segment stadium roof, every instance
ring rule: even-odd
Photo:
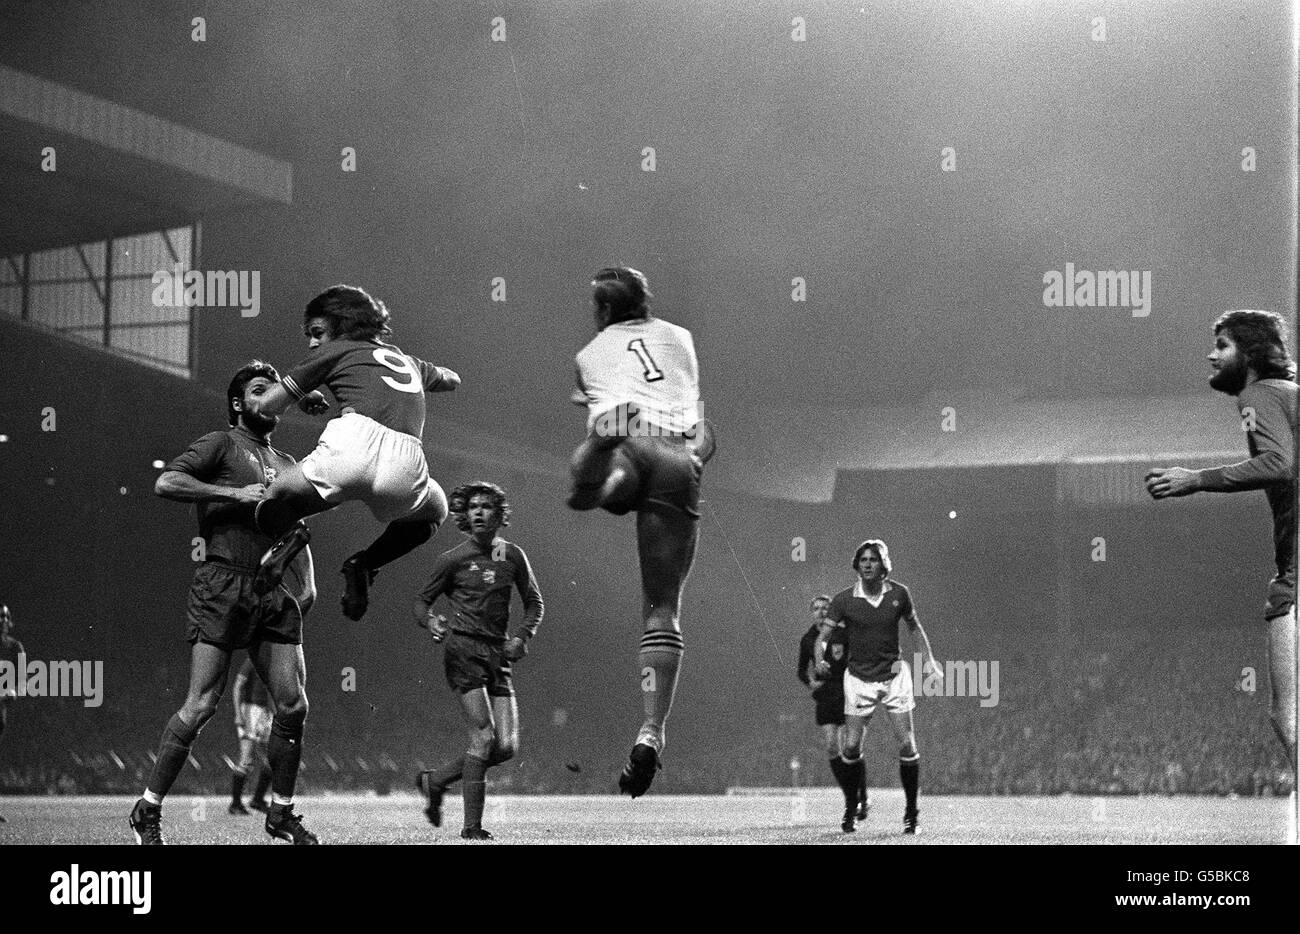
[[[5,138],[0,176],[0,256],[183,225],[207,213],[266,203],[289,204],[292,190],[292,169],[288,163],[133,109],[0,65],[0,135]],[[55,150],[55,171],[42,171],[42,157],[47,146]]]
[[[1114,465],[1170,462],[1198,466],[1236,461],[1248,455],[1235,408],[1228,398],[1212,392],[1206,394],[1133,398],[940,400],[915,408],[760,406],[750,427],[745,459],[719,458],[714,467],[719,482],[760,495],[805,502],[831,501],[838,471],[998,467],[1021,465]],[[944,431],[945,413],[952,430]]]

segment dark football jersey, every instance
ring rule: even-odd
[[[844,626],[835,628],[828,645],[844,645],[848,671],[860,680],[874,682],[891,680],[896,672],[895,664],[900,660],[898,623],[915,617],[915,610],[908,588],[896,581],[887,580],[879,607],[873,605],[863,597],[855,596],[855,588],[847,589],[833,596],[828,618]]]
[[[425,391],[436,391],[443,382],[443,372],[439,367],[402,352],[399,348],[377,340],[359,341],[344,339],[333,339],[319,346],[281,378],[283,386],[297,401],[321,385],[327,386],[337,401],[341,415],[348,410],[368,417],[390,429],[420,438],[423,430],[426,412]]]
[[[1296,566],[1296,436],[1298,427],[1297,383],[1291,380],[1265,379],[1249,383],[1236,399],[1246,427],[1250,459],[1232,465],[1201,471],[1203,489],[1220,493],[1264,488],[1273,515],[1275,555],[1278,574],[1285,574]]]
[[[440,596],[446,596],[455,612],[448,622],[450,631],[496,641],[504,641],[507,634],[512,587],[517,589],[524,603],[525,615],[520,631],[530,638],[540,625],[544,610],[542,596],[525,553],[519,547],[500,538],[485,549],[471,536],[459,545],[436,557],[430,581],[419,594],[426,604],[431,604]]]
[[[799,679],[808,686],[815,679],[822,682],[821,686],[813,690],[813,696],[818,697],[842,694],[842,678],[845,665],[845,654],[842,642],[827,646],[823,653],[823,661],[830,666],[830,673],[826,675],[818,675],[815,671],[815,646],[820,637],[820,626],[812,625],[801,638],[800,645],[799,663],[797,671]]]
[[[26,654],[21,642],[11,636],[5,637],[0,637],[0,661],[6,661],[13,665],[17,665],[19,654]]]
[[[211,432],[194,441],[187,450],[166,465],[165,470],[182,472],[208,484],[231,487],[241,487],[258,483],[271,484],[279,472],[294,464],[294,459],[253,435],[240,426],[226,431]],[[257,530],[253,518],[254,505],[229,502],[200,502],[196,504],[200,534],[204,541],[207,559],[216,558],[241,567],[255,567],[274,540]]]

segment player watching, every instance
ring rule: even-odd
[[[470,737],[465,754],[439,769],[419,773],[415,783],[427,797],[426,816],[435,827],[441,826],[441,804],[447,786],[461,779],[464,807],[462,839],[491,840],[494,836],[482,827],[487,769],[511,759],[518,749],[518,714],[510,664],[526,656],[528,641],[535,635],[544,614],[543,599],[524,550],[497,534],[509,523],[510,507],[500,486],[480,481],[457,486],[450,498],[450,513],[467,540],[436,558],[430,580],[413,604],[417,624],[430,630],[435,642],[444,642],[444,667],[449,686],[458,694]],[[512,586],[517,590],[524,604],[524,619],[513,635],[507,634]],[[440,595],[446,597],[455,612],[451,621],[431,609]]]
[[[257,527],[278,540],[263,558],[257,580],[258,590],[268,592],[310,535],[300,520],[348,501],[363,501],[387,529],[367,548],[347,558],[341,570],[346,584],[341,606],[346,617],[359,621],[369,605],[369,586],[380,568],[426,542],[447,516],[447,500],[442,488],[430,478],[421,440],[426,415],[425,392],[453,391],[461,384],[459,374],[409,355],[381,339],[391,334],[390,315],[384,304],[357,287],[336,285],[316,296],[306,307],[303,324],[311,353],[256,401],[259,413],[277,417],[295,401],[309,414],[321,414],[330,407],[316,386],[328,386],[341,408],[341,415],[329,421],[314,452],[276,478],[256,512]]]
[[[831,597],[820,595],[810,600],[811,625],[801,638],[796,673],[799,680],[810,689],[815,705],[815,722],[821,728],[830,769],[838,785],[845,794],[846,810],[855,806],[857,820],[865,820],[870,806],[865,771],[865,763],[859,754],[856,766],[862,774],[851,781],[846,771],[849,767],[841,757],[842,735],[845,721],[843,684],[844,660],[844,646],[838,642],[822,652],[829,669],[822,677],[816,672],[816,647],[818,640],[828,640],[836,626],[827,619]],[[854,798],[849,797],[852,790],[856,790]]]
[[[846,668],[843,676],[846,721],[841,750],[852,791],[864,775],[857,767],[866,728],[878,705],[883,704],[900,747],[899,756],[900,778],[905,795],[904,834],[916,834],[919,814],[917,803],[920,757],[916,742],[912,713],[915,705],[910,667],[900,656],[898,623],[903,622],[922,643],[925,656],[924,671],[939,679],[942,675],[927,636],[918,619],[908,587],[888,578],[893,568],[885,542],[875,539],[862,542],[855,551],[852,564],[859,577],[855,585],[833,596],[827,618],[838,625],[828,641],[818,643],[817,671],[824,675],[830,671],[824,653],[838,644],[845,647]],[[855,794],[846,793],[847,802],[841,829],[847,833],[855,831]]]
[[[25,654],[25,650],[21,642],[12,636],[14,626],[10,609],[7,605],[0,605],[0,661],[8,662],[16,671],[19,667],[19,656]],[[9,706],[16,694],[8,691],[0,695],[0,741],[2,741],[7,725]],[[0,824],[7,821],[0,814]]]
[[[602,508],[616,516],[636,511],[637,544],[642,580],[644,630],[638,656],[644,717],[618,785],[634,799],[647,791],[658,769],[684,648],[679,622],[682,589],[692,566],[698,535],[700,485],[703,468],[715,450],[712,428],[699,413],[698,364],[690,331],[650,315],[648,283],[642,272],[626,267],[606,267],[594,275],[592,300],[598,334],[576,355],[578,387],[570,401],[588,408],[587,435],[571,459],[573,487],[567,504],[578,511]]]
[[[1214,322],[1214,346],[1208,357],[1211,366],[1210,387],[1233,397],[1242,416],[1250,457],[1233,465],[1197,470],[1175,467],[1152,469],[1146,476],[1146,489],[1155,500],[1204,492],[1234,492],[1264,489],[1272,514],[1276,573],[1268,586],[1264,610],[1271,692],[1270,719],[1294,773],[1296,766],[1296,714],[1297,632],[1296,593],[1297,478],[1296,474],[1297,402],[1296,367],[1287,348],[1286,321],[1277,313],[1255,310],[1230,310]]]
[[[235,815],[248,815],[250,809],[265,813],[269,807],[265,800],[271,781],[271,773],[266,756],[273,713],[269,691],[257,674],[250,658],[246,658],[236,676],[233,694],[236,727],[239,744],[239,759],[232,768],[231,797],[228,813]],[[257,783],[248,808],[243,804],[242,795],[247,778],[256,758],[260,765]]]
[[[192,743],[214,713],[225,687],[234,650],[244,649],[271,692],[275,708],[268,743],[268,756],[273,775],[273,802],[264,822],[268,834],[302,846],[320,842],[293,812],[293,796],[301,757],[303,730],[308,710],[302,642],[303,620],[316,594],[310,550],[302,550],[272,593],[258,595],[252,588],[260,557],[272,542],[253,523],[253,509],[279,474],[295,465],[292,457],[270,446],[270,436],[279,418],[259,412],[255,402],[278,384],[278,374],[272,366],[255,360],[234,373],[227,392],[229,430],[206,433],[166,466],[154,485],[157,495],[179,502],[195,502],[205,557],[196,569],[190,589],[187,613],[187,636],[191,646],[191,671],[187,699],[165,726],[148,786],[130,814],[129,823],[140,845],[162,845],[162,802],[189,756]]]

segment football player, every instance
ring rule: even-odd
[[[0,605],[0,661],[8,662],[16,671],[19,666],[19,656],[25,654],[25,650],[21,642],[12,636],[13,624],[11,611],[7,605]],[[7,724],[9,703],[15,698],[13,694],[6,692],[0,695],[0,741],[2,741]],[[0,814],[0,823],[5,823],[5,818]]]
[[[303,620],[316,595],[310,550],[302,549],[272,593],[258,594],[252,588],[260,558],[272,541],[255,526],[252,512],[279,474],[295,465],[292,457],[270,446],[270,436],[279,418],[259,412],[255,401],[278,384],[278,372],[268,364],[254,360],[235,373],[226,392],[229,430],[206,433],[166,466],[154,485],[157,496],[196,505],[204,558],[195,571],[188,599],[187,636],[191,646],[190,682],[186,700],[165,726],[148,786],[128,817],[139,844],[163,845],[162,802],[189,756],[192,743],[214,713],[225,688],[233,652],[244,648],[271,693],[275,709],[268,742],[268,756],[273,775],[273,802],[264,822],[268,834],[299,846],[319,843],[293,811],[293,798],[301,755],[303,729],[308,710],[302,642]]]
[[[248,815],[250,809],[265,813],[270,809],[265,797],[270,787],[271,775],[266,755],[273,713],[269,691],[257,674],[250,658],[246,658],[236,676],[233,694],[236,727],[239,744],[239,759],[232,769],[230,815]],[[248,808],[243,804],[242,795],[246,779],[254,764],[255,757],[260,764],[258,780]]]
[[[838,644],[844,646],[846,667],[843,676],[846,723],[842,743],[842,755],[853,794],[848,793],[842,828],[847,834],[855,830],[856,813],[853,803],[861,773],[857,768],[865,730],[878,705],[883,705],[900,746],[899,757],[900,778],[905,795],[904,834],[916,834],[919,814],[917,799],[920,755],[917,746],[912,714],[915,704],[910,666],[900,657],[898,624],[903,622],[924,647],[924,672],[941,679],[942,671],[934,657],[925,630],[920,624],[908,587],[888,577],[893,569],[885,542],[875,539],[862,542],[856,549],[851,563],[859,578],[853,587],[837,593],[831,600],[827,618],[837,625],[829,638],[818,643],[817,671],[823,675],[830,673],[825,650]]]
[[[831,772],[845,796],[846,807],[855,806],[857,820],[865,819],[870,806],[865,771],[865,762],[859,755],[856,766],[862,774],[851,781],[845,770],[849,767],[841,757],[842,734],[845,721],[843,685],[844,647],[840,642],[823,649],[823,658],[829,667],[825,674],[819,676],[816,670],[816,647],[819,640],[828,640],[836,626],[827,619],[831,598],[827,595],[820,595],[810,600],[811,625],[801,638],[796,675],[803,684],[810,688],[815,705],[815,722],[821,729]],[[856,791],[851,800],[850,791]]]
[[[330,407],[317,386],[328,386],[342,410],[340,416],[329,420],[314,451],[278,476],[255,511],[259,529],[278,540],[262,559],[257,581],[258,590],[269,590],[309,538],[301,519],[353,500],[364,502],[387,529],[367,548],[349,557],[341,569],[346,584],[341,606],[346,617],[359,621],[369,605],[369,586],[380,568],[426,542],[447,516],[447,499],[440,485],[430,479],[421,439],[426,413],[425,392],[454,391],[461,383],[458,373],[412,357],[382,339],[391,333],[389,310],[360,288],[339,284],[317,295],[306,307],[303,324],[311,352],[255,402],[259,413],[276,417],[295,401],[308,412],[319,415]]]
[[[698,364],[690,331],[651,315],[648,300],[652,297],[644,274],[628,267],[606,267],[594,276],[592,300],[597,334],[577,355],[577,388],[570,400],[588,408],[587,435],[571,459],[573,488],[567,504],[578,511],[602,508],[616,516],[635,512],[642,585],[644,630],[638,656],[644,717],[619,783],[620,790],[634,798],[646,793],[658,769],[684,648],[679,622],[682,589],[692,566],[698,535],[700,488],[703,467],[715,451],[712,426],[700,417]]]
[[[429,582],[414,602],[415,621],[444,645],[444,665],[447,682],[458,696],[468,729],[468,746],[464,754],[436,771],[420,772],[415,783],[427,797],[426,816],[435,827],[441,826],[441,804],[447,786],[461,779],[464,811],[462,839],[491,840],[494,836],[482,827],[487,769],[512,759],[518,748],[518,716],[511,665],[526,655],[528,642],[536,633],[544,613],[543,598],[525,552],[498,533],[509,524],[510,508],[502,488],[480,480],[457,487],[450,496],[450,513],[467,540],[436,558]],[[524,618],[512,635],[508,630],[511,589],[517,589],[524,606]],[[454,611],[451,620],[431,610],[439,596],[446,597]]]
[[[1296,606],[1297,542],[1297,389],[1295,364],[1288,350],[1285,320],[1277,313],[1255,310],[1232,310],[1221,315],[1214,324],[1214,346],[1208,357],[1211,366],[1210,387],[1235,398],[1247,439],[1250,458],[1227,466],[1197,470],[1174,467],[1152,469],[1146,476],[1146,489],[1156,500],[1202,492],[1232,492],[1264,489],[1272,513],[1275,565],[1264,608],[1271,689],[1270,719],[1294,771],[1296,764],[1297,617]]]

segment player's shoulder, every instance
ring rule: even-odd
[[[1266,399],[1277,399],[1293,412],[1295,410],[1298,385],[1293,379],[1269,378],[1257,380],[1248,384],[1237,397],[1238,408],[1242,408]]]
[[[834,594],[831,599],[833,605],[841,605],[853,596],[854,591],[854,587],[848,587]]]
[[[199,450],[212,450],[223,451],[234,444],[234,429],[225,429],[208,432],[198,438],[191,444],[191,448]]]
[[[905,584],[899,581],[895,580],[891,577],[888,581],[890,588],[890,593],[887,595],[892,598],[895,604],[900,605],[910,605],[912,600],[910,588]]]

